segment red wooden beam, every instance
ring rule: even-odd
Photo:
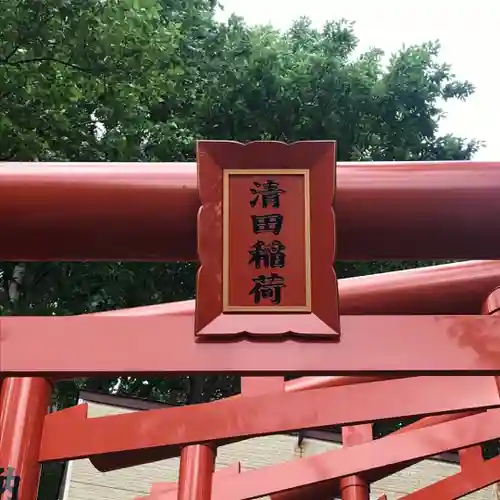
[[[350,386],[320,389],[294,393],[275,393],[224,400],[206,404],[156,410],[96,418],[87,418],[87,405],[81,405],[46,416],[40,452],[40,462],[92,457],[95,464],[98,455],[104,456],[122,452],[125,458],[133,452],[138,457],[142,456],[142,464],[178,454],[180,444],[214,442],[219,445],[232,438],[243,438],[322,426],[368,422],[387,418],[453,411],[464,409],[492,407],[500,404],[495,377],[467,377],[441,376],[437,377],[419,377],[372,382]],[[430,385],[434,391],[424,391]]]
[[[266,394],[285,391],[285,382],[284,377],[276,376],[272,377],[241,377],[241,395],[248,396],[253,396],[262,394]],[[299,392],[297,391],[288,391],[291,392]],[[371,380],[367,380],[368,383]]]
[[[339,280],[340,311],[342,315],[375,314],[479,314],[485,298],[495,288],[500,285],[500,261],[469,261],[443,265],[376,274]]]
[[[500,408],[483,413],[421,429],[390,435],[374,441],[297,460],[242,473],[237,476],[228,476],[222,482],[214,481],[212,495],[214,500],[248,500],[279,492],[290,492],[294,489],[302,495],[295,498],[316,498],[305,494],[307,487],[325,481],[338,480],[342,477],[369,472],[375,472],[388,464],[405,463],[416,461],[447,451],[485,442],[500,436]],[[436,495],[431,499],[450,499],[458,497]],[[486,470],[485,479],[493,477],[497,473]],[[281,495],[273,495],[272,498],[281,498]]]
[[[403,497],[402,498],[410,500],[432,500],[436,498],[447,500],[452,500],[473,492],[478,490],[498,481],[500,478],[500,456],[486,462],[483,458],[481,447],[477,445],[472,447],[459,450],[460,464],[462,470],[453,476],[444,479]],[[500,303],[499,298],[499,289],[495,289],[487,298],[484,302],[482,310],[484,314],[489,314],[498,316]],[[294,500],[293,496],[286,495],[279,500]],[[387,500],[386,495],[382,495],[378,500]]]
[[[458,498],[478,490],[498,481],[500,478],[500,457],[485,461],[482,455],[482,451],[480,446],[475,446],[459,450],[460,464],[462,470],[458,473],[428,486],[403,497],[403,499],[414,500],[431,500],[435,498],[439,498],[445,500]],[[486,314],[498,315],[498,290],[496,290],[489,295],[484,304],[483,312]],[[383,496],[378,500],[384,500]]]
[[[500,323],[497,318],[481,316],[342,316],[342,330],[345,334],[341,342],[303,342],[289,339],[277,342],[242,340],[238,342],[194,343],[193,317],[186,315],[143,316],[136,317],[97,316],[65,317],[0,317],[0,374],[7,375],[91,376],[100,373],[128,374],[165,373],[230,373],[264,375],[289,373],[370,375],[383,373],[448,372],[477,373],[500,370]],[[272,331],[272,316],[255,316],[238,318],[244,321],[262,321],[261,327]],[[360,356],[360,347],[370,355]]]
[[[284,492],[272,496],[272,500],[301,500],[304,498],[330,498],[339,494],[339,481],[334,479]],[[414,429],[436,424],[447,419],[463,418],[467,413],[451,414],[428,417],[413,423],[397,431],[392,434],[404,433]],[[395,466],[391,465],[385,467],[362,475],[368,482],[374,482],[382,478],[395,473],[412,464],[415,462],[406,462]],[[482,454],[479,446],[460,450],[460,459],[462,467],[482,463]],[[497,314],[500,302],[498,288],[487,297],[488,298],[484,301],[483,314]],[[306,468],[308,464],[303,462]],[[384,496],[378,500],[384,500]],[[437,489],[442,486],[436,486]]]
[[[302,500],[305,498],[331,498],[339,495],[339,479],[335,478],[317,483],[312,483],[299,488],[278,493],[271,496],[271,500]],[[392,436],[401,434],[447,422],[453,421],[470,416],[482,413],[482,410],[473,410],[468,412],[450,413],[425,417],[402,428],[390,434]],[[402,470],[418,462],[420,460],[411,460],[394,464],[387,464],[386,466],[363,472],[359,474],[370,484]],[[305,468],[315,465],[308,462],[309,458],[302,458],[301,462]],[[324,455],[325,467],[331,458],[327,451]]]
[[[9,243],[0,249],[0,260],[107,260],[196,261],[196,217],[200,203],[197,190],[195,163],[2,163],[0,170],[0,234],[9,234]],[[500,222],[496,214],[500,212],[500,162],[393,162],[339,163],[337,171],[336,218],[337,224],[338,260],[457,258],[500,258]]]
[[[477,463],[474,466],[468,465],[457,473],[402,497],[399,500],[453,500],[474,492],[498,482],[500,478],[500,456]]]
[[[272,390],[284,390],[287,392],[294,392],[331,387],[335,387],[346,386],[386,379],[382,377],[327,376],[321,377],[302,377],[288,381],[283,384],[283,377],[242,377],[242,390],[251,390],[250,396],[259,393],[269,392],[269,385],[267,386],[268,390],[264,392],[260,386],[264,379],[273,379]],[[144,457],[138,456],[132,453],[125,456],[122,454],[111,454],[93,459],[95,465],[102,471],[116,470],[122,468],[136,466],[142,464]],[[242,394],[240,394],[225,399],[225,401],[239,398]],[[249,385],[244,381],[250,379],[258,379]],[[239,439],[232,439],[228,442],[237,442]],[[439,418],[437,417],[428,417],[431,418]]]
[[[429,491],[433,496],[425,497],[431,500],[437,498],[444,500],[456,498],[460,492],[466,492],[469,486],[478,489],[493,483],[497,473],[500,475],[500,457],[487,462],[485,470],[481,470],[477,477],[472,479],[459,473],[452,477],[453,481],[449,478],[443,479],[447,484],[446,488],[451,489],[458,494],[454,496],[442,496],[438,494],[445,488],[441,481],[429,486]],[[318,483],[312,483],[308,485],[274,494],[271,496],[272,500],[301,500],[309,498],[332,498],[340,495],[340,482],[342,478],[336,478]],[[374,482],[399,471],[419,461],[413,460],[391,465],[361,473],[361,477],[369,478],[370,482]],[[177,483],[164,483],[165,488],[153,487],[150,495],[135,500],[177,500]],[[331,454],[338,451],[331,451],[311,457],[304,458],[296,461],[304,470],[318,465],[320,459],[322,467],[328,468],[332,459]],[[460,414],[449,414],[425,418],[394,433],[395,435],[417,429],[425,423],[436,425],[437,423],[451,421]],[[240,469],[231,471],[232,466],[215,472],[213,487],[216,492],[224,490],[225,478],[230,475],[242,473]],[[420,500],[420,496],[414,499],[411,493],[405,500]],[[475,450],[480,447],[476,446],[467,450]],[[385,500],[386,496],[381,496],[378,500]],[[310,463],[311,458],[315,463]],[[421,490],[415,493],[419,495]],[[213,500],[218,500],[215,496]]]
[[[479,314],[485,297],[500,284],[500,261],[468,261],[449,264],[376,274],[338,280],[340,303],[340,311],[342,315],[393,314]],[[195,300],[176,302],[95,313],[99,315],[143,315],[176,314],[194,315]]]

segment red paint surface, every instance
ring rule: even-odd
[[[0,381],[0,468],[4,469],[4,476],[8,467],[15,469],[15,473],[20,477],[18,500],[34,500],[37,496],[40,473],[39,452],[44,419],[49,407],[52,387],[49,381],[42,378],[6,378]],[[7,492],[3,495],[8,498],[9,493]]]
[[[500,284],[500,266],[493,262],[470,262],[430,269],[346,280],[340,283],[342,340],[328,343],[295,340],[195,343],[193,305],[167,305],[89,317],[60,318],[0,318],[0,467],[14,466],[22,477],[20,500],[35,500],[41,461],[89,456],[103,471],[181,454],[179,500],[240,500],[274,493],[273,500],[324,499],[340,493],[344,499],[366,499],[369,483],[421,459],[448,450],[460,448],[461,472],[407,496],[413,500],[453,499],[500,480],[499,459],[483,461],[477,444],[500,437],[499,408],[473,415],[484,408],[500,405],[497,380],[492,377],[424,377],[364,382],[359,376],[406,375],[422,372],[488,373],[500,370],[500,318],[493,316],[499,310],[500,292],[489,294],[483,311],[491,317],[476,316],[487,295]],[[0,249],[1,260],[193,260],[196,256],[196,216],[199,206],[195,168],[189,164],[79,164],[4,164],[0,166],[0,233],[9,235],[9,244]],[[335,206],[339,259],[499,258],[500,162],[399,163],[339,164]],[[286,383],[276,378],[265,391],[265,378],[243,383],[246,397],[202,405],[87,420],[83,406],[44,417],[51,388],[46,380],[32,375],[57,377],[111,373],[219,373],[281,375],[285,372],[331,374],[322,378],[309,377]],[[212,480],[215,445],[257,435],[336,424],[349,424],[344,433],[353,441],[344,449],[249,472]],[[385,418],[453,411],[461,413],[428,417],[376,442],[355,437],[360,424]],[[283,330],[283,318],[246,315],[225,327],[240,328],[243,323],[259,334]],[[383,316],[379,314],[429,314],[425,316]],[[327,240],[330,246],[334,235],[329,229]],[[18,373],[28,378],[10,378]]]
[[[182,449],[180,455],[179,485],[178,494],[178,500],[211,500],[212,494],[212,479],[216,455],[216,448],[208,444],[197,444],[199,445],[189,446]]]
[[[465,377],[442,376],[438,377],[420,377],[379,381],[291,393],[272,392],[268,394],[224,400],[206,404],[171,408],[96,418],[86,418],[86,406],[61,411],[46,418],[40,456],[41,461],[59,460],[117,453],[126,456],[128,450],[150,456],[146,462],[168,457],[177,452],[181,444],[215,442],[219,445],[234,438],[239,438],[334,425],[345,425],[401,416],[422,415],[450,411],[487,408],[500,405],[500,399],[495,377]],[[412,398],[403,401],[392,397],[396,394],[412,394]],[[418,390],[427,384],[434,388],[434,392]],[[56,439],[64,426],[65,439]],[[171,430],[165,434],[164,429]]]
[[[1,260],[108,260],[196,260],[196,218],[200,203],[197,191],[196,167],[195,163],[2,163],[0,167],[0,234],[9,234],[9,245],[1,246],[0,255]],[[500,162],[392,162],[338,163],[335,207],[337,230],[337,260],[444,259],[495,259],[500,257],[500,222],[496,214],[500,213]]]
[[[17,317],[0,317],[0,373],[30,375],[51,373],[55,376],[72,376],[102,373],[230,373],[264,375],[288,373],[334,375],[332,374],[373,375],[381,372],[474,372],[478,374],[500,369],[500,319],[494,317],[474,316],[342,316],[343,337],[340,342],[310,342],[290,339],[266,342],[250,339],[243,339],[237,342],[218,342],[196,343],[194,339],[194,317],[176,313],[153,316],[129,316]],[[259,321],[259,315],[247,315],[239,321]],[[266,328],[272,327],[272,315],[266,315]],[[45,349],[47,345],[59,346],[59,350]],[[360,348],[370,355],[359,356]],[[116,346],[129,346],[125,350]]]

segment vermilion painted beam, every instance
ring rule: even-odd
[[[500,456],[486,462],[483,458],[480,445],[471,447],[459,450],[460,464],[462,470],[458,473],[428,486],[403,497],[403,499],[424,500],[432,500],[435,498],[446,500],[453,500],[478,490],[500,480]],[[495,290],[487,299],[484,304],[483,312],[486,314],[498,315],[498,290]],[[385,500],[385,496],[378,499]]]
[[[271,378],[275,380],[272,385],[273,390],[284,390],[287,392],[298,392],[313,389],[346,386],[387,379],[383,377],[343,376],[326,376],[322,377],[302,377],[290,380],[282,384],[283,377],[242,377],[242,385],[243,390],[248,389],[248,385],[243,382],[249,378],[256,378],[260,380],[255,384],[251,384],[250,389],[259,392],[257,387],[262,380]],[[143,463],[144,457],[138,456],[132,453],[125,456],[120,453],[116,454],[109,454],[95,459],[91,459],[100,471],[110,471],[139,465]],[[240,394],[224,399],[226,401],[239,398],[242,394]],[[232,439],[227,442],[235,442],[240,441],[237,439]],[[439,418],[437,417],[427,417],[430,418]]]
[[[92,457],[95,464],[97,456],[121,452],[125,457],[132,452],[143,459],[142,464],[177,454],[181,444],[212,442],[220,444],[227,440],[323,426],[375,421],[381,419],[500,405],[500,399],[495,377],[464,377],[443,376],[439,377],[420,377],[373,382],[349,386],[320,389],[294,393],[274,393],[177,408],[171,408],[88,419],[86,405],[81,405],[46,416],[40,452],[40,462]],[[427,384],[434,391],[422,391]]]
[[[0,234],[9,234],[9,243],[0,249],[0,260],[53,260],[147,260],[152,261],[173,260],[196,261],[196,216],[200,205],[196,182],[196,165],[192,163],[30,163],[5,163],[0,165]],[[500,211],[500,162],[450,162],[393,162],[339,163],[337,170],[336,215],[337,226],[338,259],[442,259],[500,258],[500,221],[496,216]]]
[[[272,377],[241,377],[241,396],[253,396],[263,394],[268,394],[272,392],[283,392],[285,389],[285,382],[284,377],[276,376]],[[297,391],[288,391],[291,392],[299,392]],[[367,380],[368,383],[371,380]]]
[[[469,467],[455,474],[402,497],[399,500],[432,500],[436,499],[443,500],[454,500],[473,492],[491,485],[499,481],[500,477],[500,456],[497,456],[473,467]]]
[[[305,486],[364,472],[374,472],[390,463],[405,463],[415,461],[448,451],[488,441],[500,437],[500,409],[495,409],[481,414],[443,423],[430,427],[392,435],[370,442],[313,456],[307,458],[308,466],[304,466],[302,459],[250,471],[237,475],[226,477],[223,482],[214,481],[212,495],[213,500],[248,500],[296,488],[300,491]],[[456,498],[436,494],[432,499],[446,499]],[[485,480],[497,473],[484,471]],[[303,496],[299,498],[315,498]]]
[[[429,491],[430,497],[420,497],[420,490],[402,498],[410,500],[433,500],[437,498],[441,500],[451,500],[468,491],[467,487],[478,489],[485,487],[496,481],[495,477],[500,477],[500,456],[486,463],[486,467],[480,471],[476,478],[470,479],[470,473],[464,475],[459,473],[423,489]],[[340,495],[340,477],[319,483],[312,483],[305,486],[271,495],[272,500],[302,500],[310,498],[333,498]],[[360,474],[364,477],[369,477],[371,482],[375,482],[408,466],[419,460],[413,460],[371,470]],[[176,500],[177,488],[177,483],[164,483],[165,487],[161,488],[154,485],[149,496],[136,499],[137,500]],[[296,460],[300,464],[302,469],[307,469],[315,466],[327,469],[332,459],[331,454],[337,451],[333,451],[302,459]],[[453,414],[425,418],[394,433],[394,435],[424,427],[415,427],[426,422],[437,424],[437,423],[451,421],[446,419],[454,419]],[[215,491],[219,492],[223,490],[226,476],[242,473],[240,469],[231,471],[232,467],[228,467],[215,473],[213,487]],[[442,482],[446,483],[446,491],[451,490],[458,494],[454,496],[441,496],[445,487]],[[477,446],[466,450],[474,450],[481,447]],[[381,496],[378,500],[385,500],[386,496]],[[311,457],[314,463],[310,463]],[[412,497],[416,494],[417,498]]]
[[[495,288],[500,285],[500,261],[469,261],[463,262],[384,273],[375,274],[339,280],[340,311],[342,315],[373,314],[479,314],[485,298]]]
[[[271,500],[303,500],[309,498],[337,498],[340,494],[340,477],[317,483],[275,494],[271,496]],[[438,415],[424,418],[397,431],[393,435],[403,433],[437,424],[454,420],[475,414],[474,411],[461,413]],[[161,483],[152,487],[150,495],[135,500],[177,500],[177,483]],[[367,473],[363,472],[359,475],[371,483],[404,469],[418,461],[409,461],[372,470]],[[224,486],[224,478],[229,475],[242,473],[238,463],[236,469],[230,466],[216,472],[214,476],[214,487],[221,490]],[[330,453],[315,455],[315,464],[311,464],[308,458],[299,459],[302,468],[308,468],[317,465],[318,459],[324,455],[324,463],[320,466],[327,468],[331,460]],[[462,451],[468,452],[477,449],[481,450],[479,445]],[[383,496],[378,500],[384,500]],[[432,497],[431,499],[442,497]]]
[[[309,498],[331,498],[339,495],[339,478],[329,479],[329,480],[311,484],[298,488],[271,495],[271,500],[301,500]],[[450,413],[425,417],[391,433],[390,436],[393,436],[433,426],[439,424],[456,420],[481,413],[483,410],[473,410],[468,412]],[[373,483],[398,472],[418,462],[419,460],[400,462],[396,464],[389,464],[383,467],[363,472],[359,474],[369,483]],[[331,458],[330,452],[326,452],[315,456],[314,460],[318,461],[322,455],[324,461],[323,466],[327,468]],[[318,463],[309,463],[309,458],[302,458],[301,463],[304,468],[312,467]]]
[[[445,500],[453,500],[478,490],[498,481],[500,478],[500,456],[486,462],[483,458],[481,447],[477,445],[472,447],[459,450],[460,464],[462,470],[453,476],[444,479],[403,497],[403,499],[414,500],[431,500],[438,498]],[[499,298],[499,290],[495,289],[487,298],[484,302],[482,310],[483,313],[498,316],[500,303]],[[387,500],[386,495],[382,495],[378,500]],[[284,498],[280,500],[293,500],[293,498]]]
[[[410,374],[418,372],[457,372],[478,374],[500,369],[500,320],[494,317],[474,316],[342,316],[342,330],[344,334],[341,342],[306,342],[291,339],[274,342],[243,340],[236,342],[194,343],[193,317],[185,315],[131,317],[108,316],[40,317],[0,317],[0,367],[2,375],[23,375],[50,374],[54,376],[90,376],[100,373],[130,374],[163,373],[230,373],[264,375],[291,373],[369,375],[393,372]],[[261,328],[272,331],[272,316],[237,317],[241,321],[262,321]],[[360,349],[370,355],[360,356]],[[59,347],[47,350],[47,345]]]
[[[482,449],[480,445],[471,447],[459,450],[459,457],[460,465],[462,469],[470,467],[475,467],[482,464],[484,460],[482,453]]]
[[[339,482],[337,478],[332,480],[324,481],[273,495],[271,500],[302,500],[305,498],[331,498],[339,495]],[[449,419],[463,418],[470,415],[471,411],[465,413],[441,415],[424,418],[405,427],[392,434],[404,433],[414,429],[436,424]],[[362,475],[368,482],[375,482],[387,476],[395,473],[414,463],[410,461],[396,465],[391,465],[372,471],[362,473]],[[481,450],[480,446],[473,447],[460,450],[460,460],[462,467],[474,466],[483,462]],[[489,295],[487,299],[484,303],[483,314],[494,314],[498,312],[500,302],[497,289]],[[311,466],[306,459],[301,463],[305,467]],[[430,499],[436,498],[432,494],[433,489],[431,493]],[[378,500],[383,500],[387,497],[383,496]],[[326,456],[324,460],[329,460]],[[436,486],[436,488],[441,488],[441,486]],[[473,485],[476,483],[469,483]]]
[[[500,283],[500,261],[468,261],[443,265],[376,274],[338,280],[339,289],[340,311],[341,315],[394,314],[479,314],[484,300]],[[194,315],[195,300],[178,302],[95,313],[99,315],[117,315],[122,316],[175,314]]]

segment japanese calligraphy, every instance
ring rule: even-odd
[[[283,268],[285,265],[285,260],[286,256],[284,252],[286,248],[281,241],[275,240],[268,244],[260,240],[251,247],[252,248],[249,252],[251,258],[248,263],[250,264],[254,264],[256,269],[260,269],[262,266],[266,268]]]
[[[250,207],[255,208],[260,198],[262,208],[268,208],[268,206],[276,209],[280,207],[280,195],[287,192],[279,187],[279,183],[272,180],[268,180],[263,183],[255,182],[253,183],[255,187],[250,189],[251,193],[256,196],[250,201]]]
[[[256,234],[267,233],[272,233],[275,235],[279,235],[281,231],[283,223],[283,216],[280,214],[272,214],[268,215],[261,215],[263,216],[255,215],[251,216],[253,228],[253,232]]]
[[[260,275],[254,278],[253,277],[254,286],[248,295],[254,295],[254,304],[259,305],[262,299],[269,299],[273,304],[277,305],[281,304],[282,288],[286,287],[283,277],[275,273],[271,273],[270,275]]]
[[[16,473],[15,468],[11,467],[6,467],[8,469],[0,468],[0,499],[5,500],[17,500],[19,491],[20,481],[20,476],[17,476]],[[8,492],[7,496],[3,495]]]
[[[268,242],[258,239],[248,252],[251,257],[247,264],[254,265],[255,269],[268,268],[284,268],[286,260],[286,246],[280,241],[276,239]],[[248,295],[254,295],[254,304],[260,304],[262,300],[270,300],[272,304],[280,305],[282,296],[282,289],[286,287],[284,277],[272,272],[269,276],[263,274],[253,278],[254,286]],[[250,191],[254,196],[250,201],[250,206],[255,209],[259,203],[260,208],[265,209],[269,208],[280,209],[280,197],[287,192],[274,180],[268,179],[264,182],[258,182],[254,181]],[[283,215],[279,213],[272,213],[263,215],[251,215],[253,231],[256,235],[270,233],[276,236],[280,234],[283,226]]]

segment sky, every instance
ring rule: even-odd
[[[441,59],[451,65],[454,73],[459,79],[472,81],[476,88],[476,93],[464,102],[450,102],[443,105],[446,115],[441,124],[440,133],[451,133],[469,139],[478,139],[486,142],[486,146],[474,157],[478,160],[500,160],[500,139],[495,135],[496,119],[500,114],[500,93],[496,86],[499,82],[500,71],[496,65],[497,49],[500,45],[500,2],[493,0],[477,0],[470,2],[453,2],[449,0],[421,0],[417,2],[406,0],[349,0],[344,2],[323,0],[220,0],[225,10],[218,15],[222,19],[233,13],[242,16],[248,24],[270,24],[284,30],[301,16],[308,16],[316,26],[322,26],[326,21],[345,19],[355,22],[355,32],[360,41],[360,52],[376,46],[388,54],[395,52],[403,46],[429,41],[439,40],[442,46]]]

